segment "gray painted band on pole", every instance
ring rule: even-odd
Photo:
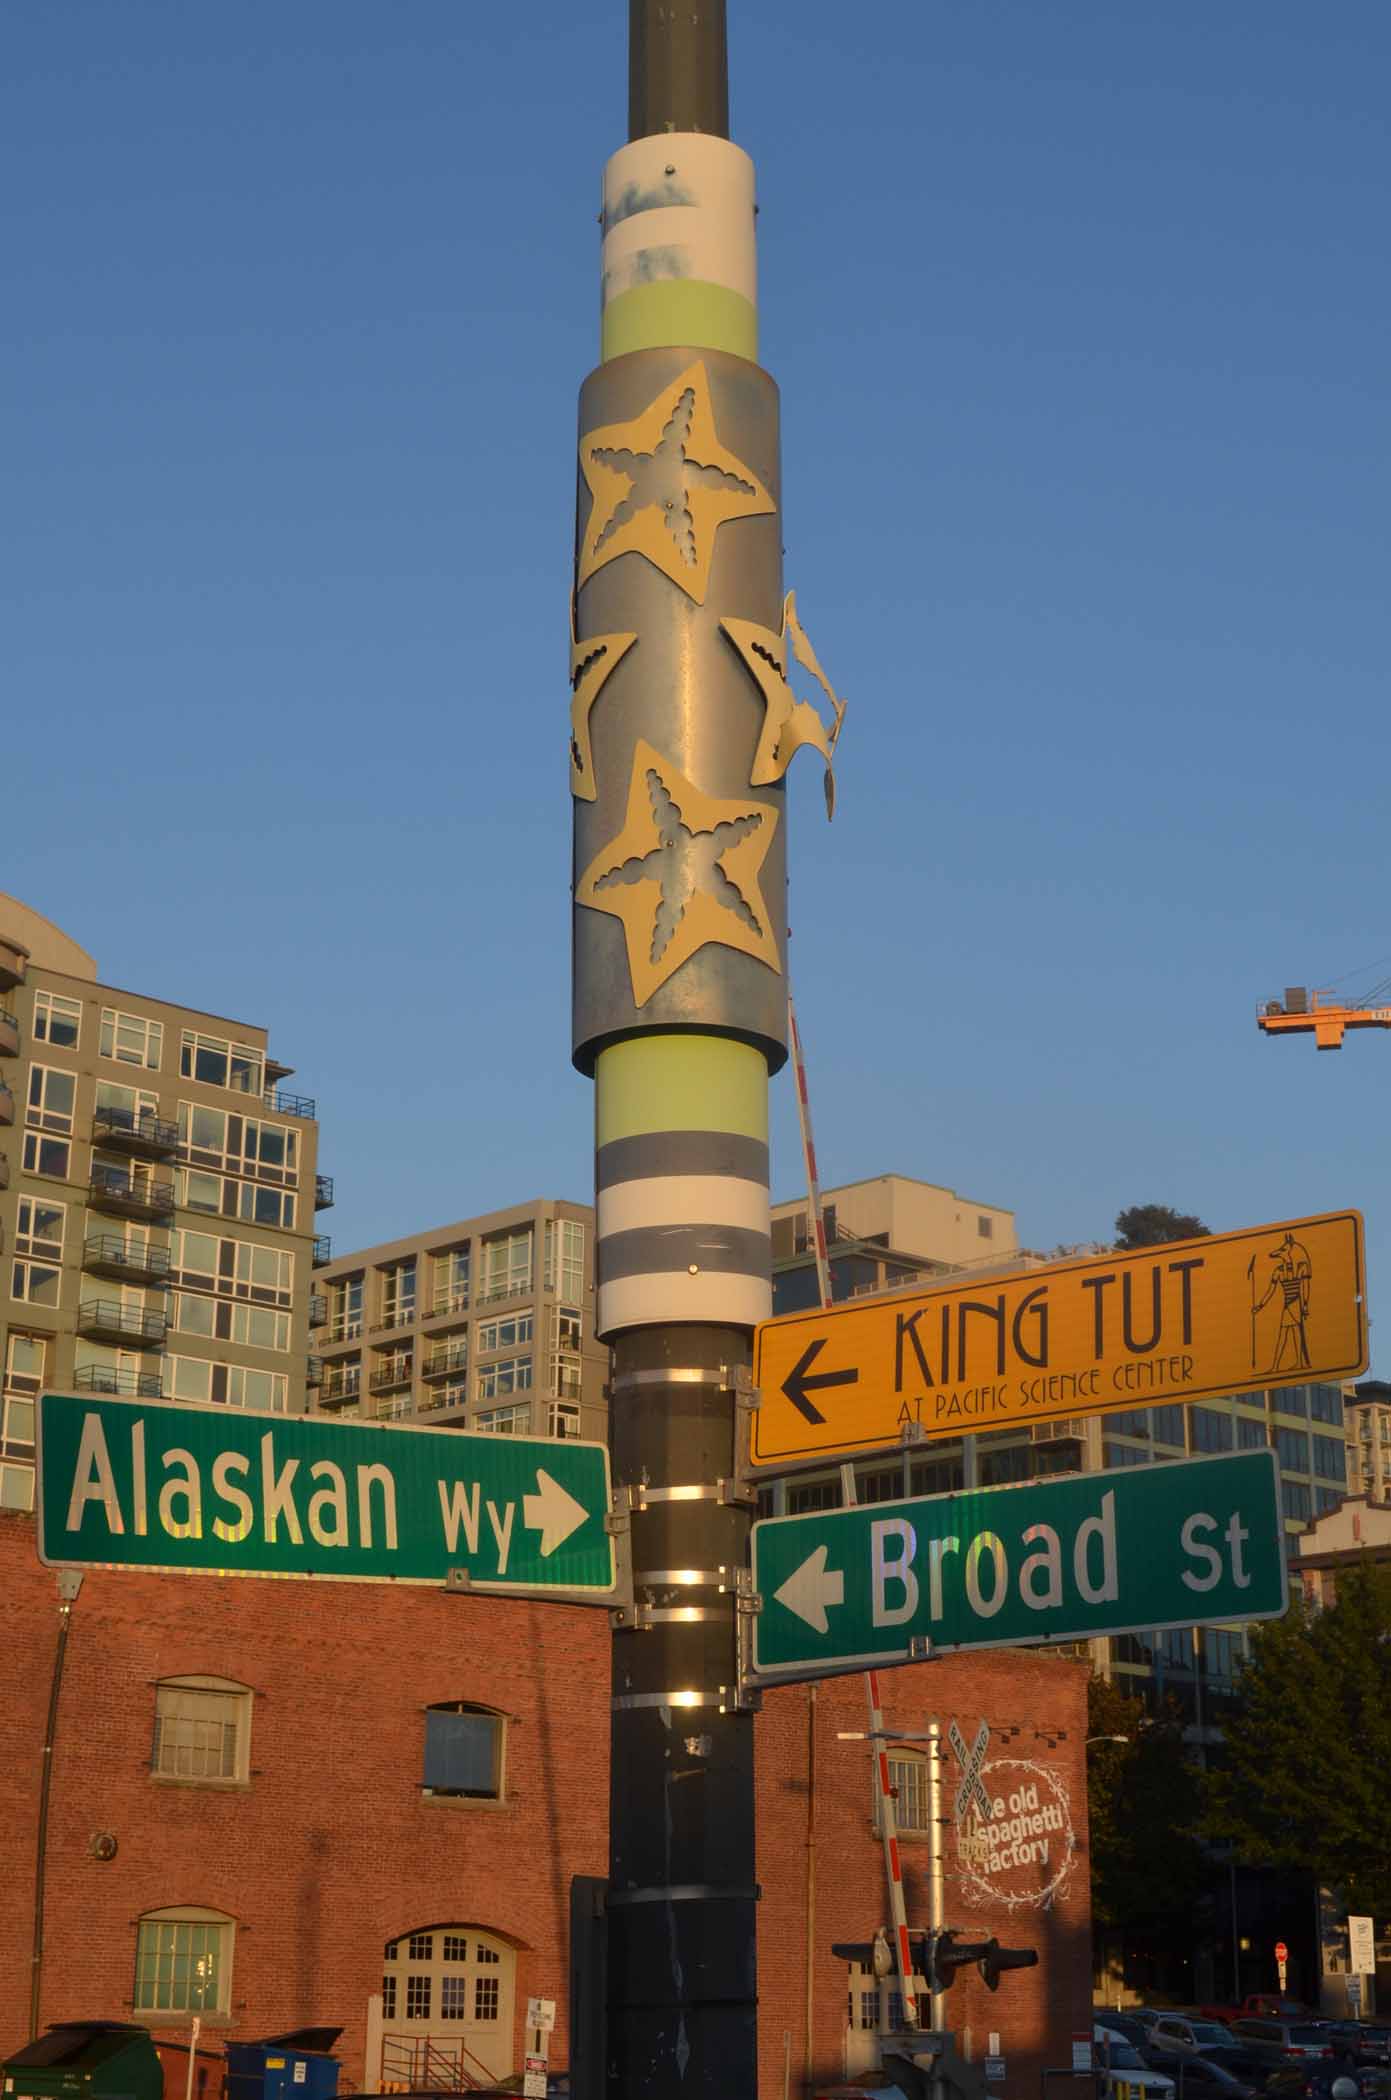
[[[600,1285],[619,1278],[686,1269],[692,1273],[713,1271],[723,1274],[766,1276],[770,1268],[771,1246],[770,1235],[739,1227],[713,1223],[696,1225],[638,1228],[600,1236],[595,1245],[596,1284]]]
[[[730,1133],[695,1131],[667,1131],[612,1140],[596,1152],[596,1188],[600,1191],[634,1180],[688,1175],[725,1176],[752,1181],[766,1187],[769,1179],[769,1146],[763,1141]]]
[[[728,1702],[728,1688],[722,1686],[716,1691],[699,1691],[689,1688],[631,1694],[614,1695],[610,1702],[613,1709],[624,1711],[647,1709],[666,1709],[681,1710],[709,1706],[723,1708]]]
[[[610,1907],[647,1903],[710,1900],[759,1900],[761,1892],[758,1886],[728,1887],[710,1884],[682,1884],[666,1887],[610,1892],[607,1899]]]
[[[726,9],[725,0],[690,0],[678,7],[665,0],[629,0],[629,138],[638,139],[662,132],[702,132],[721,137],[729,137],[729,108]]]

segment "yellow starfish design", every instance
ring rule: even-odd
[[[572,595],[570,615],[571,648],[570,655],[570,675],[572,691],[570,752],[571,760],[570,788],[575,798],[593,801],[597,796],[589,723],[590,713],[606,681],[638,637],[635,633],[599,634],[578,642],[575,631],[575,603]]]
[[[704,363],[693,364],[632,421],[593,429],[580,442],[580,466],[594,499],[578,557],[577,588],[607,563],[628,552],[641,553],[697,603],[704,603],[717,531],[728,520],[774,513],[777,506],[755,474],[719,442]]]
[[[778,812],[756,798],[726,801],[703,793],[642,739],[635,750],[625,824],[618,836],[598,854],[576,884],[577,902],[617,916],[623,924],[635,1005],[640,1007],[693,955],[710,941],[723,943],[779,971],[780,959],[759,877],[777,826]]]

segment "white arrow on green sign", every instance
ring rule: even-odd
[[[1275,1453],[1265,1450],[767,1520],[753,1526],[753,1585],[762,1602],[754,1621],[753,1668],[758,1676],[801,1680],[908,1659],[927,1637],[928,1652],[1068,1640],[1141,1629],[1251,1621],[1281,1615],[1287,1607],[1287,1575]]]
[[[112,1566],[441,1583],[454,1570],[466,1570],[471,1582],[511,1591],[611,1592],[615,1584],[607,1450],[600,1444],[268,1415],[195,1404],[169,1404],[46,1393],[39,1402],[38,1463],[39,1554],[50,1565]]]

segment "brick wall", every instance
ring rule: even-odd
[[[230,2034],[255,2037],[309,2022],[341,2024],[347,2078],[362,2078],[367,1996],[380,1988],[383,1944],[416,1927],[469,1923],[517,1946],[515,2062],[528,1994],[558,2001],[552,2061],[566,2061],[568,1882],[606,1869],[608,1625],[602,1610],[382,1585],[263,1580],[89,1572],[73,1614],[53,1773],[41,2018],[130,2017],[137,1918],[149,1909],[198,1904],[237,1920]],[[818,2081],[841,2075],[847,1972],[828,1952],[832,1939],[867,1939],[886,1918],[881,1849],[873,1825],[867,1745],[837,1740],[837,1731],[866,1726],[861,1678],[770,1692],[758,1728],[761,2092],[779,2100],[788,2047],[793,2095],[809,2065]],[[977,2055],[997,2028],[1010,2064],[1005,2100],[1035,2100],[1041,2064],[1069,2062],[1068,2035],[1091,2017],[1083,1760],[1086,1670],[1079,1664],[1011,1651],[884,1672],[886,1726],[918,1729],[930,1710],[973,1737],[980,1717],[992,1723],[991,1760],[1026,1760],[1036,1774],[998,1765],[986,1777],[1005,1805],[1020,1783],[1065,1789],[1078,1848],[1049,1907],[1009,1909],[960,1877],[953,1831],[948,1833],[948,1922],[1042,1950],[1042,1968],[1008,1977],[993,1999],[971,1972],[949,1999],[952,2024],[969,2026]],[[0,1888],[0,2055],[27,2038],[38,1779],[58,1618],[55,1573],[38,1565],[30,1517],[0,1512]],[[251,1788],[229,1792],[159,1783],[150,1772],[155,1681],[210,1674],[252,1686]],[[461,1698],[509,1715],[504,1803],[429,1800],[420,1791],[425,1706]],[[924,1844],[904,1841],[910,1921],[925,1922]],[[89,1850],[95,1832],[114,1833],[120,1850],[105,1864]],[[813,2020],[807,2035],[809,1873]]]

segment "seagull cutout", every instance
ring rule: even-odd
[[[765,717],[750,776],[752,785],[764,785],[783,778],[796,751],[806,745],[818,750],[826,762],[825,791],[828,820],[834,813],[835,791],[833,757],[847,707],[832,688],[797,617],[795,593],[789,592],[784,602],[781,630],[777,632],[750,621],[725,617],[719,622],[761,690],[765,703]],[[812,702],[798,701],[788,681],[789,647],[792,655],[816,679],[831,702],[835,718],[829,728]]]

